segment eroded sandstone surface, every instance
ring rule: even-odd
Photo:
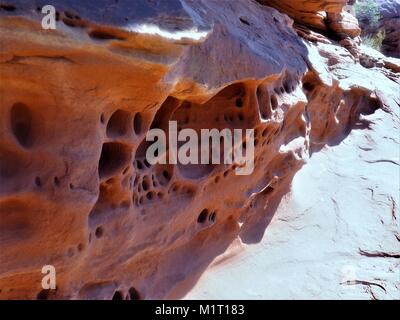
[[[43,30],[40,23],[44,1],[29,2],[16,0],[0,6],[0,135],[0,297],[35,299],[155,299],[184,297],[213,260],[234,243],[256,244],[267,234],[283,197],[287,197],[297,172],[327,148],[338,145],[356,130],[363,130],[373,137],[376,130],[389,130],[382,134],[395,151],[399,146],[400,65],[397,59],[390,59],[358,45],[359,26],[342,9],[347,1],[307,1],[317,5],[303,15],[297,11],[305,1],[223,1],[219,0],[121,1],[53,1],[58,17],[57,30]],[[176,120],[180,128],[255,129],[255,170],[250,176],[237,176],[234,171],[237,165],[150,165],[145,158],[147,131],[152,128],[167,130],[169,120]],[[398,152],[386,159],[373,144],[366,141],[362,148],[369,149],[372,163],[391,163],[393,181],[381,181],[392,203],[390,227],[381,229],[375,236],[382,247],[361,248],[366,255],[383,254],[382,258],[398,261],[399,234],[398,229]],[[42,290],[43,265],[54,265],[57,271],[57,290]],[[354,223],[363,225],[362,209],[355,209]],[[370,116],[383,118],[372,127]],[[300,7],[292,8],[286,3],[297,3]],[[331,202],[341,204],[339,195]],[[302,188],[307,189],[308,181],[302,181]],[[398,289],[395,279],[390,284]],[[303,196],[313,199],[312,193]]]

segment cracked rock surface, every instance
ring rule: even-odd
[[[41,13],[36,9],[45,2],[9,1],[0,11],[0,299],[112,299],[215,298],[354,298],[388,299],[399,298],[399,149],[400,63],[356,44],[357,26],[340,13],[346,1],[322,1],[314,11],[329,13],[322,21],[335,21],[335,29],[347,32],[332,39],[326,29],[310,30],[308,23],[293,27],[293,21],[303,21],[295,10],[251,0],[229,0],[120,1],[116,7],[109,1],[54,1],[58,19],[56,30],[43,30],[40,25]],[[215,165],[149,164],[145,159],[147,131],[153,127],[168,131],[169,120],[177,121],[179,129],[255,129],[255,169],[250,176],[235,176],[236,165]],[[42,265],[55,265],[57,272],[57,290],[41,290]]]

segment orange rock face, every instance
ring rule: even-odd
[[[305,26],[325,32],[333,32],[338,37],[342,39],[347,37],[354,38],[359,36],[362,30],[359,28],[357,19],[345,10],[348,0],[334,1],[305,1],[301,0],[289,1],[257,0],[262,4],[274,7],[280,11],[286,13],[298,23]]]
[[[359,26],[358,27],[358,22],[356,18],[351,14],[345,11],[338,14],[332,13],[328,13],[327,16],[329,28],[331,30],[342,38],[348,37],[353,38],[357,37],[361,34],[361,30]]]
[[[308,156],[327,144],[339,141],[353,128],[361,114],[370,113],[382,107],[392,110],[400,101],[399,97],[376,95],[370,87],[362,84],[358,87],[342,85],[325,73],[343,59],[346,66],[355,63],[350,53],[341,47],[338,54],[301,39],[293,29],[291,19],[275,10],[252,1],[203,1],[172,1],[165,7],[137,1],[143,5],[134,18],[122,16],[131,9],[128,4],[116,12],[106,5],[95,4],[97,16],[92,16],[93,2],[76,5],[54,0],[59,17],[56,30],[42,30],[40,22],[43,15],[20,1],[15,1],[14,9],[1,11],[0,22],[0,113],[0,297],[10,299],[152,299],[181,297],[217,255],[221,254],[233,240],[240,236],[244,241],[255,242],[260,237],[256,230],[265,228],[281,198],[289,189],[292,178]],[[177,121],[179,129],[255,129],[255,169],[250,176],[235,175],[236,164],[202,165],[162,164],[150,165],[145,159],[147,131],[157,128],[167,131],[170,120]],[[317,6],[315,1],[282,2],[268,1],[273,6],[296,17],[301,4],[301,21],[316,27],[324,25],[318,12],[336,13],[341,17],[333,26],[354,37],[352,19],[344,23],[340,12],[345,1],[324,1]],[[44,290],[41,286],[43,265],[53,265],[57,272],[57,290]],[[102,9],[110,15],[103,24],[99,17]],[[388,69],[388,74],[398,82],[396,74]],[[179,34],[171,25],[188,32]]]
[[[301,0],[286,0],[282,1],[276,0],[257,0],[261,3],[275,8],[282,12],[286,13],[291,17],[297,22],[322,30],[326,30],[326,13],[332,13],[337,14],[341,12],[343,8],[347,3],[347,0],[327,0],[321,1],[315,0],[311,1]]]

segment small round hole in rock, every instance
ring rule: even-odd
[[[110,142],[108,143],[104,143],[102,149],[99,162],[99,174],[100,178],[102,178],[113,174],[125,167],[127,163],[131,160],[131,152],[130,147],[121,143]]]
[[[216,212],[213,212],[209,217],[209,221],[211,222],[215,222],[216,218]]]
[[[262,137],[266,137],[266,136],[268,132],[267,128],[264,128],[262,132]]]
[[[142,189],[145,191],[149,190],[149,183],[147,179],[148,178],[144,178],[142,182]]]
[[[244,24],[250,26],[250,23],[245,19],[247,18],[241,17],[238,19]]]
[[[95,231],[95,235],[97,238],[101,238],[103,235],[104,231],[102,227],[97,227]]]
[[[278,103],[277,99],[274,95],[272,96],[271,97],[271,106],[272,110],[274,110],[278,107]]]
[[[42,186],[42,182],[40,178],[41,177],[36,177],[35,179],[35,183],[37,187],[41,187]]]
[[[34,137],[33,126],[33,117],[31,112],[29,108],[25,104],[21,103],[17,103],[12,106],[11,112],[11,128],[14,135],[22,147],[28,148],[32,146]]]
[[[148,192],[146,195],[146,196],[148,200],[152,200],[154,196],[153,192]]]
[[[2,4],[1,3],[0,8],[6,11],[11,12],[16,10],[16,7],[14,5],[10,4]]]
[[[243,107],[243,100],[241,98],[237,98],[235,102],[236,107],[240,108]]]
[[[203,209],[199,215],[197,221],[199,223],[204,223],[207,219],[209,212],[207,209]]]
[[[121,292],[119,291],[115,291],[114,296],[113,294],[112,300],[123,300],[123,296]]]
[[[289,82],[285,82],[284,84],[284,88],[287,93],[290,93],[291,91],[291,87]]]
[[[142,115],[140,113],[136,113],[134,117],[133,124],[135,134],[137,135],[141,134],[142,128],[142,121],[143,123]]]
[[[304,83],[303,84],[303,89],[305,89],[307,91],[312,91],[314,89],[314,85],[310,82],[306,82]]]
[[[59,187],[61,183],[59,178],[58,177],[54,177],[54,185],[58,187]]]
[[[154,175],[152,175],[152,182],[154,187],[157,187],[158,185],[157,179],[156,179]]]
[[[92,39],[101,40],[125,40],[125,38],[117,35],[105,30],[92,30],[89,34],[89,35]]]
[[[162,172],[164,178],[169,181],[171,179],[170,175],[168,171],[164,170],[163,173]]]
[[[131,117],[131,113],[127,111],[119,109],[114,112],[110,118],[107,125],[107,131],[106,129],[107,136],[112,137],[117,137],[122,136],[128,133],[129,128],[129,124]]]
[[[142,170],[143,169],[143,165],[141,161],[140,160],[136,160],[136,166],[138,170]]]
[[[140,300],[140,295],[138,291],[133,287],[131,287],[128,292],[129,301],[130,300]]]

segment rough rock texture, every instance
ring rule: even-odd
[[[313,0],[309,1],[305,0],[257,0],[261,3],[265,5],[271,6],[287,14],[297,22],[322,30],[327,30],[326,19],[327,13],[334,13],[339,14],[347,3],[347,0]]]
[[[332,196],[333,209],[314,211],[322,206],[311,194],[319,178],[311,175],[314,182],[307,190],[307,170],[326,153],[325,146],[337,146],[356,129],[366,137],[357,141],[371,156],[365,158],[369,166],[388,166],[388,177],[398,172],[398,154],[380,154],[380,141],[399,148],[399,63],[367,52],[361,53],[369,68],[359,65],[351,53],[334,41],[316,33],[315,38],[327,40],[314,42],[300,38],[292,27],[292,20],[285,14],[251,0],[121,1],[116,5],[108,1],[53,1],[58,11],[57,30],[43,30],[40,26],[41,15],[36,8],[46,2],[9,1],[0,12],[0,113],[0,298],[95,299],[125,298],[144,299],[183,297],[190,290],[210,263],[235,241],[247,244],[259,243],[271,227],[277,251],[265,259],[287,256],[285,250],[300,245],[289,240],[279,249],[280,237],[286,238],[287,230],[274,223],[273,217],[284,219],[292,209],[279,209],[282,197],[287,197],[294,176],[311,157],[305,172],[295,182],[291,206],[300,212],[307,201],[296,207],[296,190],[302,189],[314,209],[305,222],[318,226],[298,235],[313,235],[318,243],[326,235],[330,252],[365,258],[372,275],[379,276],[380,267],[398,266],[398,186],[391,179],[370,180],[373,190],[370,202],[377,206],[391,204],[389,218],[369,208],[369,204],[360,202],[360,209],[341,207],[341,197],[348,195],[344,190]],[[145,134],[151,128],[167,129],[168,120],[177,120],[180,128],[244,128],[255,128],[255,170],[251,176],[236,176],[235,165],[149,165],[144,158],[146,147]],[[57,272],[57,291],[41,290],[42,265],[55,265]],[[351,165],[354,159],[352,146],[342,152],[349,157],[344,178],[331,181],[343,185],[354,178]],[[340,13],[344,1],[324,1],[317,11]],[[392,297],[399,283],[388,275],[384,298]],[[377,256],[382,262],[375,270],[367,261]],[[334,224],[323,224],[325,214],[333,213]],[[293,232],[304,227],[300,220],[288,226]],[[361,244],[371,232],[374,238],[365,247]],[[344,249],[335,251],[335,238]],[[330,156],[336,161],[344,161],[339,154]],[[368,217],[367,231],[359,232]],[[341,221],[346,221],[346,229],[341,229]],[[356,284],[366,279],[352,279]],[[351,223],[359,225],[353,232]],[[288,293],[285,298],[297,297]]]
[[[345,10],[349,1],[345,0],[326,0],[322,1],[288,0],[281,1],[269,0],[257,0],[262,4],[274,7],[280,11],[286,13],[298,23],[324,32],[332,32],[341,39],[348,37],[354,38],[360,35],[361,30],[358,25],[358,20]]]
[[[256,0],[261,4],[273,7],[287,14],[294,19],[295,23],[294,27],[298,34],[309,41],[331,43],[325,36],[341,42],[339,43],[349,50],[357,60],[359,56],[358,46],[360,42],[359,35],[362,33],[357,20],[349,11],[349,7],[354,3],[346,0],[332,1],[334,0],[322,1],[287,0],[282,1],[268,0]]]
[[[345,11],[340,12],[342,13],[328,13],[327,18],[330,31],[331,30],[341,38],[346,38],[347,36],[351,38],[357,37],[361,34],[361,30],[359,26],[356,18],[351,14]]]

